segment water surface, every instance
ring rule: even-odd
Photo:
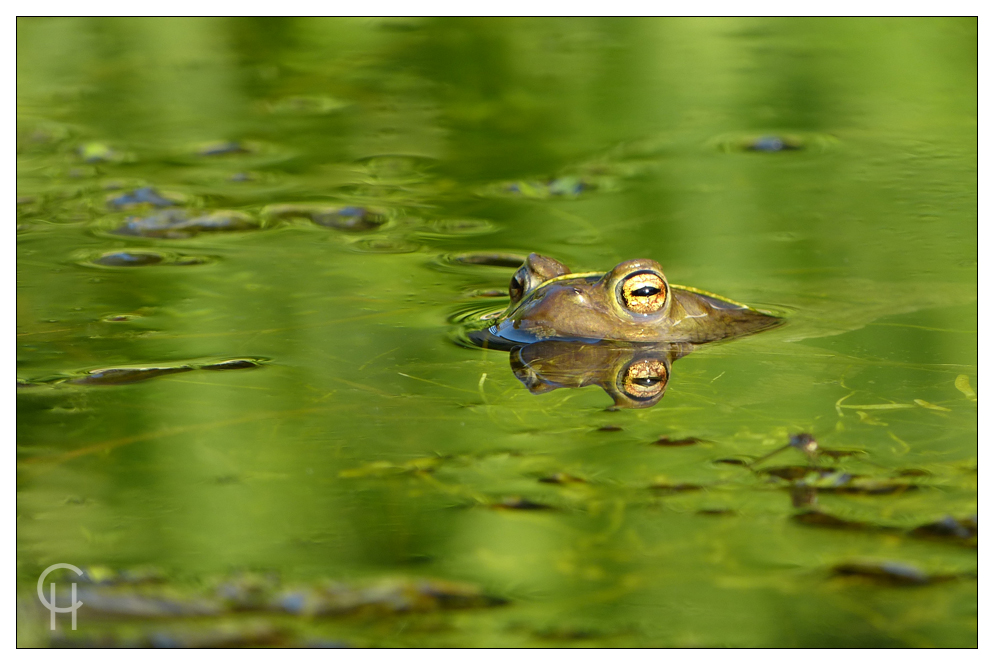
[[[948,525],[975,519],[977,454],[976,19],[377,20],[149,19],[31,19],[18,21],[18,534],[19,644],[224,642],[372,646],[975,646],[977,541]],[[506,352],[461,347],[454,322],[499,309],[513,268],[459,261],[468,252],[552,255],[578,270],[605,270],[630,257],[655,258],[671,280],[786,314],[787,326],[700,349],[675,363],[665,397],[650,409],[609,411],[611,399],[595,386],[532,395],[514,376]],[[57,561],[105,572],[104,592],[217,600],[224,579],[257,579],[265,602],[248,613],[97,611],[98,598],[82,609],[75,634],[63,614],[54,637],[34,592],[38,574]],[[423,579],[468,585],[502,604],[441,602],[401,612],[380,607],[309,620],[315,606],[271,605],[287,590]],[[793,448],[746,468],[803,431],[824,447],[854,454],[812,461]],[[127,223],[180,209],[182,230],[123,232]],[[171,369],[124,382],[84,380],[94,369]],[[292,203],[327,215],[281,214]],[[208,366],[250,360],[223,372]]]

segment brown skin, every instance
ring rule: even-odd
[[[512,302],[508,309],[489,330],[490,335],[516,343],[529,343],[550,339],[571,340],[609,340],[639,343],[704,343],[751,333],[780,325],[784,320],[711,294],[702,293],[683,287],[669,285],[658,263],[649,259],[637,259],[623,262],[605,274],[582,273],[574,275],[560,262],[532,253],[511,281],[510,291]]]
[[[646,408],[654,405],[662,398],[669,380],[672,362],[692,351],[692,344],[661,344],[643,345],[603,341],[589,344],[566,341],[549,340],[513,348],[509,356],[512,369],[518,379],[535,395],[560,388],[576,388],[592,385],[601,386],[615,401],[615,408]]]

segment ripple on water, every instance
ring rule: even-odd
[[[303,219],[320,226],[346,231],[366,231],[379,228],[387,223],[395,215],[388,209],[355,205],[334,205],[300,203],[296,204],[279,204],[265,207],[261,216],[268,221],[289,221],[297,219]]]
[[[429,240],[442,240],[457,237],[476,236],[489,234],[498,231],[498,226],[490,221],[479,219],[440,219],[425,222],[423,226],[415,232],[416,236]]]
[[[395,254],[412,253],[420,250],[422,245],[405,238],[395,237],[368,237],[355,240],[348,244],[348,248],[353,251],[364,253],[389,254]]]
[[[270,361],[266,358],[258,357],[240,357],[242,358],[211,359],[150,366],[112,367],[74,371],[39,380],[19,382],[19,386],[29,386],[47,384],[65,384],[99,386],[108,386],[123,385],[141,382],[164,376],[198,370],[225,371],[258,368]]]
[[[831,135],[814,133],[780,133],[773,132],[765,134],[725,134],[715,137],[708,141],[709,146],[725,152],[742,152],[777,153],[803,151],[821,151],[829,149],[838,143],[838,139]]]
[[[171,208],[143,216],[129,216],[123,225],[119,225],[109,232],[114,235],[156,238],[185,239],[204,233],[221,233],[262,229],[261,223],[248,214],[240,211],[218,210],[207,212],[198,212],[185,209]],[[100,223],[102,228],[119,222]]]
[[[464,252],[466,253],[442,254],[437,256],[432,259],[429,266],[433,268],[444,272],[471,273],[479,274],[481,270],[486,270],[490,268],[499,268],[503,271],[510,269],[518,269],[525,261],[526,255],[507,252]]]
[[[450,325],[447,337],[456,345],[467,348],[480,348],[481,344],[480,339],[480,334],[489,339],[484,331],[506,310],[509,300],[505,297],[500,299],[492,298],[485,299],[481,298],[471,302],[458,304],[449,314],[447,321]],[[488,346],[498,348],[500,340],[494,339],[494,344]]]
[[[183,196],[176,194],[165,196],[153,187],[145,186],[122,194],[112,195],[107,199],[107,206],[112,209],[119,210],[126,210],[141,207],[166,208],[178,205],[183,201]]]
[[[125,249],[114,251],[86,254],[76,262],[87,267],[110,268],[130,268],[156,266],[187,266],[208,264],[213,261],[213,257],[190,255],[144,249]]]

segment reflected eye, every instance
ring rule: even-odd
[[[664,390],[668,380],[668,372],[664,363],[656,359],[645,359],[634,362],[626,368],[620,382],[620,387],[624,393],[633,399],[640,400],[647,400],[659,396]]]
[[[662,309],[666,302],[668,288],[661,276],[652,271],[644,271],[634,273],[626,278],[620,285],[620,293],[622,304],[630,311],[641,314],[647,314],[654,313]]]

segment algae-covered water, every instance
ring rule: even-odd
[[[974,646],[977,641],[977,19],[39,19],[17,23],[17,287],[18,641],[22,645],[560,646]],[[782,314],[788,323],[772,331],[703,347],[674,363],[665,396],[652,408],[609,410],[612,399],[597,386],[532,394],[511,370],[507,352],[466,346],[462,326],[503,308],[515,262],[531,251],[554,257],[576,270],[603,271],[628,258],[653,258],[671,280]],[[42,570],[58,562],[79,566],[85,576],[54,572],[61,607],[78,581],[77,631],[61,613],[54,633],[35,589]],[[815,437],[817,451],[789,448],[764,459],[801,432]]]

